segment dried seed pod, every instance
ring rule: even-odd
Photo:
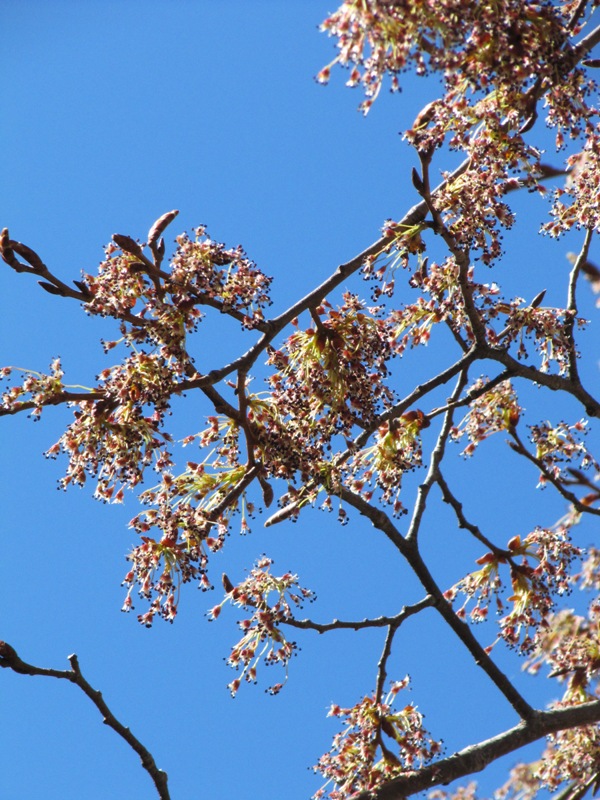
[[[173,210],[164,214],[158,218],[149,231],[147,244],[151,249],[155,249],[160,237],[168,225],[175,219],[179,212],[178,210]]]

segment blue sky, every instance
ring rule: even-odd
[[[154,219],[172,207],[181,210],[171,236],[205,222],[212,237],[233,246],[241,243],[265,273],[274,276],[272,311],[279,312],[376,239],[385,218],[399,218],[417,199],[409,178],[413,157],[398,135],[439,86],[406,78],[402,95],[382,96],[366,119],[356,111],[361,95],[344,87],[344,73],[334,73],[330,87],[317,86],[313,76],[333,57],[333,43],[316,29],[331,7],[321,2],[186,2],[37,2],[26,0],[3,7],[4,31],[0,60],[3,77],[1,220],[13,237],[37,249],[51,269],[67,282],[95,269],[113,232],[144,238]],[[169,773],[173,800],[246,798],[304,800],[321,785],[308,769],[328,747],[337,726],[324,717],[331,702],[351,705],[373,688],[383,633],[304,635],[287,686],[277,698],[264,695],[270,674],[232,700],[225,686],[234,677],[223,661],[236,639],[235,614],[229,610],[210,625],[203,614],[219,599],[186,586],[176,623],[143,630],[133,615],[121,614],[126,553],[136,538],[126,525],[138,508],[133,494],[121,508],[92,501],[92,489],[56,491],[66,463],[46,461],[41,454],[58,439],[69,416],[64,409],[51,409],[36,424],[21,416],[3,420],[0,459],[3,553],[0,565],[1,638],[13,644],[27,662],[67,669],[66,655],[77,652],[84,673],[119,717],[151,749],[159,766]],[[75,798],[146,800],[154,791],[133,753],[102,725],[96,709],[67,683],[15,675],[6,670],[0,676],[1,797],[52,800]],[[342,529],[333,517],[308,510],[299,523],[263,528],[259,517],[248,537],[232,535],[214,570],[238,579],[263,551],[318,593],[318,602],[305,610],[318,621],[392,613],[423,593],[384,540],[358,518]],[[412,674],[412,695],[433,734],[445,738],[448,752],[512,726],[514,717],[432,614],[408,624],[394,647],[393,678]],[[53,357],[61,354],[68,382],[86,384],[110,362],[98,342],[115,332],[110,321],[86,318],[76,303],[47,295],[33,281],[4,267],[0,273],[0,362],[44,371]],[[535,486],[536,477],[498,442],[490,442],[478,461],[457,461],[452,478],[468,487],[489,470],[490,480],[465,500],[467,514],[500,543],[539,524],[549,525],[564,513],[564,503],[550,494],[518,493],[517,486]],[[497,277],[513,293],[531,297],[546,286],[550,304],[564,305],[565,251],[578,248],[578,240],[556,244],[532,235],[538,224],[506,236],[512,252]],[[428,522],[425,548],[437,577],[451,586],[480,554],[441,506]],[[219,319],[200,329],[197,348],[205,372],[250,346],[252,336]],[[449,359],[443,344],[405,357],[398,385],[406,390]],[[499,652],[500,661],[535,703],[551,697],[546,687],[521,675],[519,662]],[[203,428],[202,405],[175,403],[176,431],[195,432]],[[557,398],[544,398],[544,415],[582,414]],[[545,212],[541,203],[529,211],[523,199],[518,199],[525,223]],[[592,298],[584,292],[583,314],[593,314]],[[407,479],[407,505],[420,476]],[[584,373],[597,383],[597,366],[592,360]],[[367,297],[368,288],[355,281],[350,288]],[[491,789],[502,768],[481,784]]]

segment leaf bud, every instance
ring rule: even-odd
[[[113,234],[112,239],[118,247],[125,252],[137,256],[138,258],[142,258],[143,254],[141,246],[129,236],[120,234]]]
[[[158,241],[167,226],[175,219],[179,212],[178,210],[172,210],[159,217],[150,229],[148,235],[148,245],[151,249],[160,248]]]

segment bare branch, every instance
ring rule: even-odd
[[[143,768],[147,771],[155,785],[160,800],[170,800],[170,794],[168,788],[168,777],[166,773],[158,768],[151,753],[131,732],[129,728],[125,726],[117,719],[104,700],[100,691],[93,688],[84,677],[81,671],[77,656],[73,654],[68,657],[72,670],[60,670],[41,668],[24,662],[7,642],[0,642],[0,667],[12,669],[16,673],[26,675],[52,677],[66,680],[78,686],[91,700],[103,717],[103,723],[111,728],[139,755]]]
[[[340,486],[339,493],[343,500],[370,520],[374,526],[383,532],[404,556],[420,581],[426,592],[434,598],[434,605],[440,614],[474,658],[476,664],[481,667],[523,720],[532,717],[533,710],[507,677],[498,667],[475,637],[467,623],[460,620],[438,586],[422,558],[414,541],[409,542],[398,531],[387,514],[369,504],[365,499],[345,488]]]
[[[329,623],[317,623],[309,619],[299,620],[292,618],[282,620],[282,624],[301,629],[313,630],[321,634],[329,631],[346,629],[359,630],[368,628],[394,626],[399,627],[404,620],[426,608],[433,606],[433,598],[428,595],[417,603],[405,607],[395,616],[385,616],[357,621],[344,621],[336,619]]]

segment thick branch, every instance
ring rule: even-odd
[[[381,787],[378,791],[357,795],[356,800],[402,800],[419,792],[429,790],[435,786],[447,784],[454,780],[482,770],[489,764],[501,757],[515,751],[548,735],[579,726],[596,723],[600,720],[600,700],[584,704],[543,712],[536,712],[531,719],[481,743],[467,747],[447,758],[395,779]]]
[[[529,719],[534,712],[532,708],[520,694],[511,682],[495,663],[476,638],[467,623],[460,620],[438,586],[423,560],[414,541],[409,542],[398,531],[386,513],[370,505],[362,496],[340,486],[338,492],[344,501],[372,521],[374,526],[383,532],[404,556],[425,589],[434,599],[434,604],[437,610],[474,658],[476,664],[481,667],[522,719]]]

